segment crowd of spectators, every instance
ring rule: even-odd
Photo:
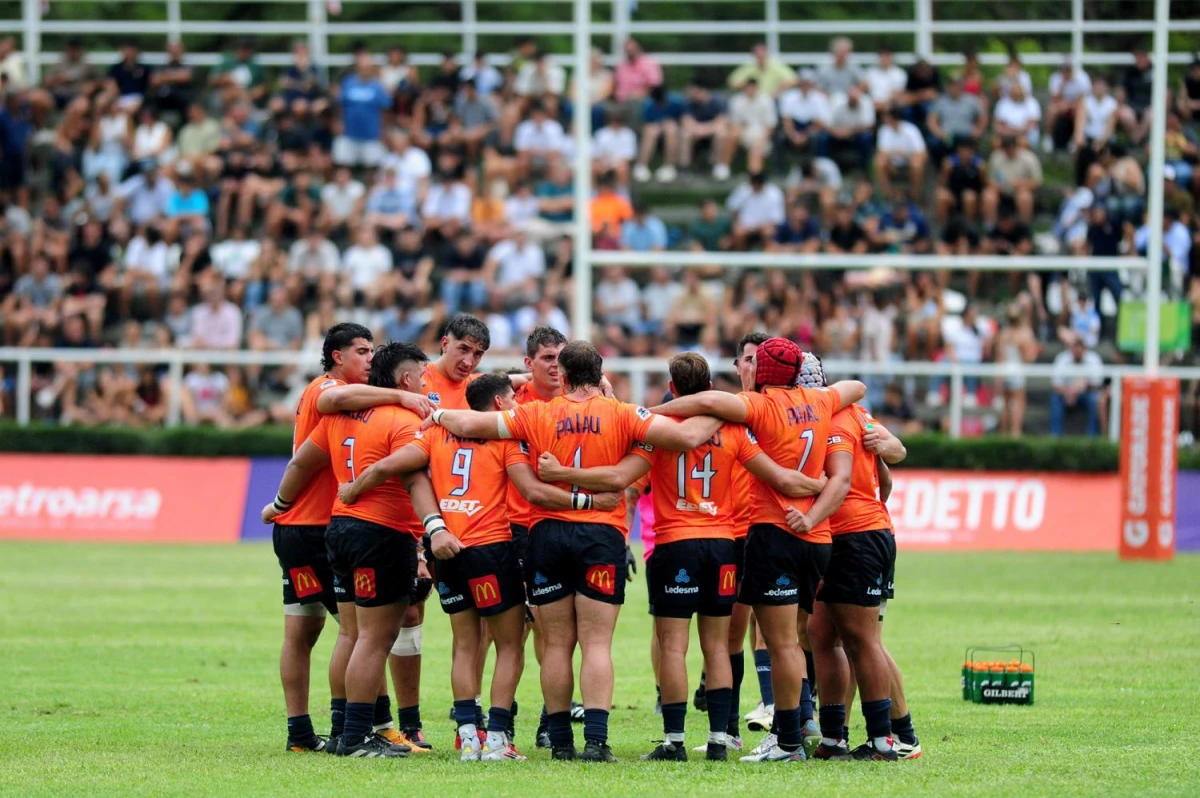
[[[611,69],[597,50],[587,75],[571,75],[528,37],[503,56],[446,53],[437,67],[418,70],[399,44],[379,54],[360,44],[343,73],[315,64],[303,40],[293,45],[291,66],[275,73],[260,65],[253,40],[242,40],[210,71],[194,66],[179,42],[167,44],[165,65],[150,67],[133,43],[107,68],[91,63],[80,41],[72,40],[36,86],[10,36],[0,40],[0,188],[0,333],[6,346],[315,350],[324,329],[338,319],[364,322],[382,338],[413,340],[433,351],[443,322],[456,311],[473,311],[488,321],[495,353],[518,354],[526,332],[542,322],[597,341],[606,355],[666,355],[687,347],[723,361],[740,335],[757,328],[781,333],[831,359],[992,361],[1012,368],[1004,380],[968,381],[967,407],[996,408],[980,425],[1018,434],[1025,428],[1025,363],[1082,348],[1087,359],[1113,358],[1118,303],[1143,291],[1136,274],[905,273],[879,269],[732,272],[721,269],[601,269],[594,284],[594,331],[572,331],[565,310],[572,296],[573,120],[586,113],[592,124],[590,217],[596,249],[818,253],[1065,254],[1107,256],[1146,250],[1146,153],[1152,72],[1144,51],[1109,76],[1066,62],[1036,88],[1018,56],[989,78],[971,52],[952,70],[922,60],[902,68],[886,50],[858,59],[848,38],[833,40],[827,62],[794,69],[759,44],[722,86],[696,79],[671,85],[655,57],[631,38]],[[160,423],[169,389],[156,366],[36,365],[34,411],[42,418],[78,423]],[[1200,160],[1200,58],[1173,88],[1167,128],[1166,288],[1172,298],[1198,297],[1194,167]],[[235,426],[287,418],[305,369],[197,366],[189,370],[180,397],[185,420]],[[870,402],[899,428],[920,428],[923,408],[946,402],[947,383],[871,379]],[[1104,427],[1103,386],[1055,380],[1052,425],[1061,432],[1064,411],[1079,406],[1088,432]],[[684,213],[646,200],[674,192],[704,200]],[[592,103],[584,110],[575,102],[584,80]],[[1050,172],[1063,175],[1060,191],[1046,186]]]

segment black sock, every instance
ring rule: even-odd
[[[775,718],[778,728],[778,742],[780,747],[788,751],[793,751],[799,748],[802,742],[800,716],[800,711],[797,707],[792,709],[782,710],[776,709]]]
[[[910,713],[900,718],[891,719],[891,726],[892,734],[905,744],[913,745],[917,743],[917,738]]]
[[[344,728],[347,699],[343,698],[331,698],[330,704],[331,716],[331,724],[330,739],[336,739],[342,735]]]
[[[730,660],[733,677],[733,683],[731,694],[729,718],[726,732],[733,736],[738,736],[739,732],[740,708],[740,690],[744,678],[745,664],[744,652],[740,651],[730,655]]]
[[[299,742],[312,740],[315,734],[310,715],[305,714],[287,718],[288,736],[288,740]]]
[[[819,719],[822,737],[836,740],[839,739],[846,740],[847,736],[844,731],[846,716],[846,708],[844,704],[828,704],[822,703],[819,710]]]
[[[889,697],[878,701],[868,702],[862,702],[862,712],[866,723],[868,740],[872,742],[877,738],[890,736],[891,730],[891,724],[890,713],[891,701]]]
[[[538,729],[539,733],[546,730],[548,725],[548,713],[545,705],[543,704],[539,720],[539,727]]]
[[[727,732],[729,722],[732,688],[720,688],[707,690],[709,723],[709,732]]]
[[[347,702],[345,713],[345,724],[342,736],[345,744],[349,746],[362,744],[367,736],[371,732],[372,720],[374,713],[374,702],[362,702],[358,703]]]
[[[814,714],[814,710],[812,696],[809,679],[805,678],[802,682],[802,686],[800,702],[801,718],[801,724],[803,725],[809,721],[813,720]]]
[[[584,708],[584,740],[599,743],[607,743],[608,731],[609,711],[597,708],[593,709]]]
[[[514,721],[518,714],[518,710],[519,706],[517,701],[514,700],[511,706],[511,717]]]
[[[769,734],[774,735],[778,737],[778,716],[773,716],[772,722],[769,729]]]
[[[765,649],[754,650],[754,660],[763,704],[769,706],[774,704],[774,697],[771,679],[771,664],[769,652]]]
[[[460,726],[468,724],[480,725],[477,721],[477,705],[473,698],[464,700],[455,700],[453,704],[455,713],[455,721]]]
[[[662,715],[664,735],[678,734],[683,735],[685,728],[685,722],[687,707],[686,701],[676,703],[664,703],[662,707]],[[586,739],[593,739],[585,730]]]
[[[551,713],[547,714],[547,730],[550,737],[552,747],[573,747],[574,743],[573,730],[569,711]]]
[[[373,725],[378,727],[393,723],[393,719],[391,711],[391,700],[387,694],[377,697],[374,707]]]
[[[848,743],[850,738],[849,735],[849,729],[848,725],[843,725],[842,730],[842,735],[841,739]]]
[[[818,685],[815,670],[815,661],[813,653],[810,650],[802,649],[805,660],[807,677],[810,683],[812,696],[817,696],[818,690]]]
[[[492,732],[501,733],[511,733],[513,716],[511,710],[494,706],[489,709],[488,722],[488,730]]]
[[[398,710],[398,717],[401,730],[422,729],[422,724],[419,704],[408,707],[400,707]]]

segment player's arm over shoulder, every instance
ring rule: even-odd
[[[660,415],[651,415],[643,426],[635,429],[635,439],[657,447],[675,451],[688,451],[708,441],[725,422],[723,418],[707,415],[698,415],[679,421]],[[650,412],[643,408],[636,408],[639,417]]]
[[[709,390],[673,399],[669,402],[650,408],[650,412],[659,415],[665,415],[686,418],[701,415],[715,416],[726,421],[741,422],[747,420],[748,406],[739,396],[722,391]]]
[[[318,413],[327,414],[340,412],[362,410],[384,405],[400,405],[418,414],[423,418],[430,414],[434,406],[425,396],[398,389],[392,389],[366,385],[349,385],[338,382],[337,384],[321,390],[317,403]]]
[[[828,391],[834,395],[833,405],[835,412],[841,410],[862,400],[866,394],[866,385],[859,380],[842,380],[828,387]]]
[[[736,446],[735,453],[739,462],[755,477],[782,494],[793,497],[812,496],[819,494],[826,482],[825,477],[812,478],[795,469],[787,469],[780,466],[760,449],[752,432],[743,426],[730,424],[725,427],[732,443]]]

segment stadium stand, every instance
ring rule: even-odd
[[[603,354],[668,356],[686,347],[718,362],[732,358],[732,343],[752,329],[774,330],[831,359],[996,361],[1013,371],[996,385],[968,379],[964,432],[1048,430],[1050,400],[1099,407],[1098,422],[1069,415],[1068,430],[1098,432],[1107,422],[1104,385],[1055,386],[1027,399],[1021,363],[1054,361],[1082,348],[1087,361],[1121,362],[1116,321],[1120,300],[1139,296],[1140,280],[1127,275],[853,271],[600,270],[594,288],[595,330],[571,330],[565,311],[572,286],[572,99],[577,81],[527,37],[515,40],[507,58],[447,52],[439,65],[417,68],[400,45],[376,49],[356,42],[351,67],[327,71],[298,39],[285,69],[263,67],[253,38],[239,39],[213,68],[195,65],[177,41],[153,67],[131,41],[112,65],[95,67],[76,38],[35,85],[12,36],[0,40],[0,172],[4,225],[0,246],[0,329],[8,346],[313,350],[334,320],[364,322],[382,339],[413,340],[433,352],[443,323],[455,311],[477,312],[491,328],[494,353],[515,354],[529,329],[542,322],[596,341]],[[1067,61],[1036,85],[1017,56],[995,71],[967,52],[962,66],[897,65],[885,49],[858,65],[850,38],[836,38],[820,63],[784,63],[760,43],[720,82],[707,69],[677,80],[631,37],[613,68],[596,51],[589,76],[596,190],[590,209],[596,249],[801,252],[1114,255],[1143,250],[1150,63],[1143,51],[1121,66],[1084,69]],[[37,364],[34,418],[65,423],[161,424],[169,388],[156,368]],[[1166,286],[1200,309],[1196,163],[1200,162],[1200,57],[1173,78],[1167,146]],[[303,369],[195,366],[182,383],[185,421],[232,426],[287,420],[307,374]],[[942,425],[946,381],[875,379],[868,400],[889,425],[911,430]],[[1195,385],[1187,387],[1187,425],[1198,402]],[[12,369],[8,369],[3,406],[11,416]],[[1171,362],[1195,362],[1195,354],[1180,350]],[[1193,340],[1200,336],[1200,311],[1193,311]]]

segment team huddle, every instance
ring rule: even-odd
[[[866,387],[855,380],[826,385],[819,359],[785,339],[752,333],[739,344],[735,365],[744,390],[737,394],[713,390],[708,362],[692,352],[671,359],[668,402],[648,409],[614,400],[596,348],[541,326],[528,336],[524,374],[477,373],[491,338],[482,321],[463,313],[451,320],[434,363],[410,343],[374,346],[368,329],[343,323],[328,330],[323,349],[323,373],[306,388],[298,404],[293,453],[273,502],[263,509],[283,573],[285,628],[281,667],[288,717],[288,749],[358,757],[399,757],[430,752],[419,708],[424,604],[434,590],[451,623],[455,745],[463,760],[524,760],[513,743],[516,690],[524,668],[527,637],[533,635],[544,703],[535,742],[557,760],[616,761],[608,744],[613,635],[633,561],[626,541],[640,495],[653,503],[653,547],[646,564],[664,739],[644,760],[686,760],[685,725],[689,687],[685,658],[695,615],[705,668],[695,705],[708,713],[709,739],[695,750],[720,762],[743,750],[739,728],[745,640],[752,625],[763,700],[746,722],[769,733],[742,762],[798,762],[807,758],[893,760],[921,756],[897,666],[881,644],[880,629],[892,588],[896,550],[886,507],[892,465],[905,458],[904,446],[859,405]],[[317,736],[308,709],[310,655],[329,612],[339,623],[330,666],[331,732]],[[851,750],[846,717],[857,691],[868,741]],[[486,717],[480,700],[487,654],[496,652]],[[394,719],[385,671],[390,668],[398,708]],[[584,746],[577,750],[573,724],[582,721]],[[576,705],[575,648],[582,653]]]

